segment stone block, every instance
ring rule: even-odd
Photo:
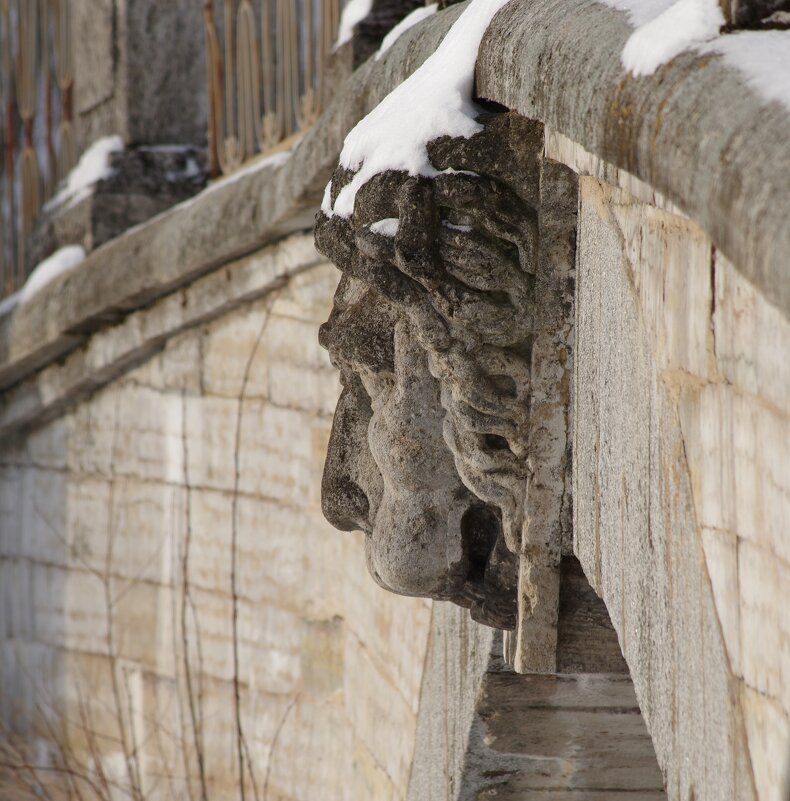
[[[403,786],[407,780],[412,759],[412,749],[407,741],[393,742],[390,738],[388,730],[380,725],[380,721],[386,718],[392,721],[396,729],[407,731],[413,730],[415,726],[415,715],[411,708],[410,699],[405,699],[397,686],[389,682],[375,663],[365,644],[357,639],[348,631],[344,640],[343,659],[346,669],[344,673],[344,692],[345,710],[356,735],[366,743],[367,747],[396,785]],[[354,679],[354,675],[377,674],[378,680],[375,685],[361,686]]]
[[[116,4],[111,0],[100,0],[94,3],[75,3],[72,24],[72,35],[74,43],[74,83],[75,87],[74,110],[78,123],[81,143],[87,145],[102,136],[117,132],[118,116],[123,99],[116,82]]]
[[[125,50],[125,87],[128,118],[126,122],[128,141],[152,144],[185,143],[203,145],[207,136],[207,109],[205,37],[203,16],[199,7],[191,0],[170,0],[166,3],[136,0],[125,4],[123,30],[126,40],[120,43]]]
[[[574,469],[575,549],[585,570],[608,607],[633,678],[636,691],[671,797],[705,799],[753,797],[738,763],[746,744],[731,705],[734,683],[701,548],[698,524],[724,530],[733,508],[720,505],[722,474],[733,466],[714,452],[717,446],[700,447],[701,435],[690,432],[684,392],[691,398],[709,392],[696,382],[677,385],[666,354],[659,352],[645,300],[658,295],[637,291],[627,241],[617,216],[628,199],[615,198],[592,179],[582,179],[579,229],[574,422]],[[710,409],[694,418],[697,432],[705,431],[705,442],[720,443],[721,415],[713,403]],[[695,365],[681,348],[682,359],[675,367],[687,372]],[[653,265],[663,270],[667,264],[660,260]]]
[[[111,439],[110,452],[113,473],[176,483],[183,482],[184,469],[185,431],[189,432],[188,420],[184,429],[184,402],[182,398],[157,392],[148,388],[130,384],[119,389],[115,397],[119,417],[116,430],[102,432]]]
[[[710,579],[716,609],[732,670],[735,675],[741,675],[740,594],[738,570],[738,544],[736,536],[730,532],[707,528],[702,528],[701,533],[702,543],[705,561]]]
[[[328,417],[332,415],[341,389],[338,372],[329,366],[319,370],[312,370],[285,362],[275,362],[268,367],[270,398],[273,404],[287,408],[312,412]]]
[[[716,361],[719,369],[727,380],[747,393],[758,397],[774,406],[784,414],[790,416],[790,362],[783,344],[790,340],[790,320],[752,284],[720,253],[716,251],[716,289],[714,326]]]
[[[748,542],[740,541],[738,545],[738,576],[740,593],[741,645],[741,662],[744,681],[747,685],[776,700],[786,711],[790,711],[790,619],[786,611],[790,608],[790,567],[772,552],[755,546]]]
[[[161,352],[155,354],[129,374],[128,379],[131,383],[139,383],[159,391],[183,392],[193,395],[199,394],[203,391],[202,382],[202,369],[201,336],[196,332],[190,330],[169,339]]]
[[[757,793],[760,801],[786,801],[790,792],[790,718],[786,708],[767,698],[760,693],[746,686],[742,686],[740,695]]]
[[[272,307],[272,313],[278,316],[288,317],[309,323],[322,322],[327,318],[331,308],[331,298],[337,286],[340,274],[333,264],[324,263],[317,266],[314,270],[298,273],[291,278],[288,283],[278,294]]]
[[[652,349],[662,370],[683,370],[701,378],[709,376],[712,357],[711,324],[712,246],[702,230],[688,219],[636,201],[620,190],[607,189],[607,206],[622,238],[624,251],[652,342]]]
[[[771,408],[725,384],[701,387],[684,387],[680,393],[679,411],[699,522],[703,526],[730,531],[773,552],[786,562],[790,562],[790,546],[786,534],[786,522],[790,517],[790,473],[787,469],[787,444],[790,440],[790,421]]]
[[[204,389],[206,393],[229,398],[238,398],[244,386],[244,397],[262,399],[268,397],[268,379],[265,357],[268,341],[269,309],[271,302],[268,298],[232,315],[228,315],[207,327],[202,339]]]

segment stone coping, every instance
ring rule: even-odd
[[[765,103],[717,56],[682,55],[650,77],[634,78],[624,71],[618,57],[631,30],[626,15],[591,0],[515,0],[497,14],[481,44],[476,76],[477,94],[544,122],[550,129],[658,191],[706,230],[716,246],[788,317],[790,309],[790,114],[777,103]],[[404,34],[381,61],[367,61],[348,80],[318,122],[295,147],[287,160],[277,158],[242,171],[93,251],[80,266],[47,285],[25,303],[0,315],[0,391],[84,344],[90,335],[219,267],[300,230],[309,229],[348,130],[430,54],[466,5],[462,3],[434,16]]]

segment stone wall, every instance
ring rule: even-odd
[[[475,684],[490,658],[491,637],[461,616],[380,592],[366,575],[358,536],[333,533],[319,515],[317,493],[337,383],[313,337],[328,309],[334,274],[316,260],[294,258],[289,242],[310,250],[307,238],[287,236],[308,228],[347,131],[432,51],[461,8],[446,11],[405,34],[381,61],[362,65],[290,155],[239,175],[106,244],[24,303],[0,310],[0,530],[4,725],[17,729],[45,765],[54,762],[64,730],[81,765],[102,766],[108,778],[138,773],[152,797],[186,797],[185,774],[197,799],[202,769],[209,797],[225,797],[241,771],[250,797],[307,799],[454,798],[475,731]],[[546,155],[580,173],[574,384],[574,547],[588,578],[607,603],[672,801],[785,801],[790,735],[788,496],[790,285],[787,268],[788,115],[753,91],[720,58],[688,54],[646,79],[624,75],[618,55],[631,31],[625,14],[585,0],[510,3],[495,19],[481,46],[475,85],[483,96],[546,125]],[[35,705],[54,713],[55,731],[44,731]],[[97,104],[96,132],[106,130]]]
[[[788,525],[790,518],[790,471],[788,467],[790,374],[787,357],[790,322],[714,248],[702,229],[675,210],[660,208],[610,184],[588,177],[581,179],[578,257],[574,448],[575,547],[590,581],[608,605],[672,799],[752,799],[783,801],[787,798],[790,743],[790,665]]]
[[[263,298],[171,338],[160,352],[21,442],[0,451],[0,642],[3,722],[29,742],[37,765],[59,765],[58,742],[67,744],[74,772],[89,772],[98,753],[109,782],[137,774],[146,799],[199,798],[202,769],[209,799],[237,797],[240,749],[248,795],[258,799],[266,786],[269,799],[402,799],[406,795],[431,609],[429,603],[387,595],[368,578],[359,534],[339,535],[322,519],[319,502],[320,476],[337,388],[336,375],[316,340],[316,327],[327,315],[336,276],[333,267],[321,264],[298,273]],[[86,718],[97,736],[85,737]]]

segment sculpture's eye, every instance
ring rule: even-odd
[[[499,435],[493,434],[486,434],[484,437],[484,441],[485,447],[491,450],[496,450],[500,451],[509,449],[509,445],[507,439]]]

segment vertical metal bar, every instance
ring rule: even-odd
[[[38,4],[34,2],[23,2],[17,8],[19,28],[19,46],[17,54],[17,96],[18,106],[23,125],[24,145],[22,156],[22,202],[21,229],[18,246],[17,277],[20,284],[24,280],[25,268],[25,248],[26,240],[32,230],[33,221],[39,209],[40,202],[38,161],[33,139],[36,105],[36,74],[39,55],[38,20]]]
[[[252,156],[259,147],[261,140],[260,86],[258,45],[254,11],[251,0],[242,0],[238,13],[237,26],[237,70],[239,130],[239,156],[242,161]]]
[[[43,79],[44,101],[44,138],[47,154],[47,169],[43,181],[43,199],[48,199],[54,192],[56,181],[56,161],[53,131],[54,124],[53,115],[53,77],[50,56],[51,27],[50,18],[50,0],[41,0],[41,49],[42,53],[41,68]]]
[[[12,40],[10,25],[10,12],[8,0],[0,0],[0,102],[3,112],[3,171],[0,175],[0,187],[4,192],[5,197],[0,196],[0,215],[3,232],[2,250],[0,250],[0,293],[7,294],[13,291],[13,266],[15,262],[13,193],[14,172],[14,133],[13,82],[11,52]]]
[[[299,46],[295,4],[297,0],[282,0],[284,9],[282,34],[284,61],[283,102],[285,126],[284,133],[287,138],[300,128],[299,97]]]
[[[209,167],[211,177],[217,177],[221,172],[219,152],[222,145],[222,137],[223,123],[222,119],[223,103],[223,93],[222,58],[214,13],[214,0],[205,0],[204,7],[204,13],[207,53],[207,74],[209,111],[208,120]]]
[[[234,0],[225,0],[224,4],[225,18],[225,69],[224,73],[225,83],[225,95],[224,140],[220,155],[223,172],[227,172],[237,167],[240,161],[239,156],[239,147],[236,124],[236,111],[238,103],[237,92],[235,84],[235,38],[234,33],[235,13],[235,5]]]
[[[304,69],[302,87],[302,95],[300,103],[302,120],[302,125],[305,126],[313,123],[317,116],[318,107],[315,88],[316,84],[314,43],[314,13],[313,0],[302,0],[304,7],[303,25]]]
[[[59,129],[57,156],[57,180],[63,179],[74,166],[77,159],[77,148],[74,135],[73,122],[73,95],[74,73],[72,23],[70,0],[53,0],[55,23],[55,34],[54,32],[56,70],[57,80],[60,92],[61,114]]]
[[[261,43],[263,94],[262,149],[266,150],[274,146],[280,140],[282,127],[278,109],[279,101],[278,97],[279,85],[278,74],[279,67],[277,55],[277,39],[279,28],[279,3],[275,0],[262,0]],[[271,24],[274,15],[274,25]]]

